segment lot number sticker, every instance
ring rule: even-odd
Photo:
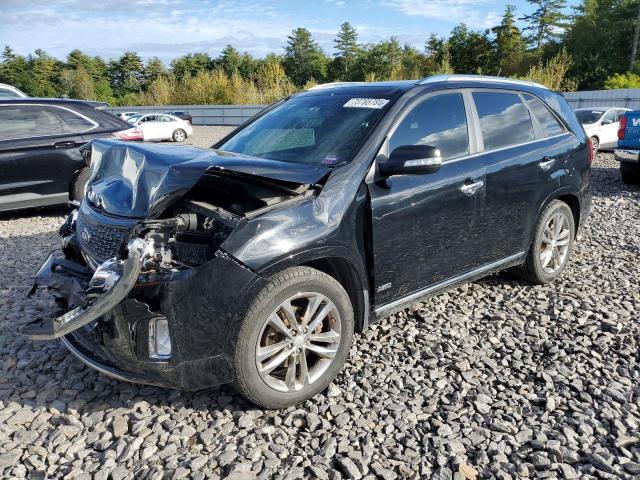
[[[386,99],[366,98],[352,98],[344,104],[344,107],[349,108],[360,108],[381,109],[390,101]]]

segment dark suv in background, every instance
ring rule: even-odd
[[[579,225],[584,222],[590,207],[591,144],[563,96],[533,83],[496,78],[454,75],[399,82],[330,84],[311,89],[278,102],[214,145],[212,150],[98,140],[86,149],[92,165],[86,197],[61,229],[62,251],[49,257],[36,276],[35,287],[51,287],[67,313],[31,323],[23,331],[33,339],[61,338],[70,350],[85,363],[116,378],[183,389],[198,389],[231,381],[250,400],[265,407],[282,407],[302,401],[325,389],[347,359],[354,331],[364,331],[368,324],[419,299],[497,271],[514,267],[531,283],[553,282],[567,265]]]
[[[113,137],[125,140],[142,140],[141,132],[115,117],[96,108],[106,105],[105,103],[75,100],[28,98],[10,99],[0,99],[0,211],[66,203],[69,199],[80,200],[84,192],[84,188],[89,171],[79,151],[80,146],[96,138]]]

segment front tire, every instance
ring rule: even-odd
[[[561,275],[568,262],[573,246],[575,235],[575,222],[572,210],[564,201],[554,200],[545,207],[536,224],[534,232],[534,236],[524,263],[519,270],[520,276],[533,283],[542,284],[553,282]]]
[[[172,137],[175,142],[183,142],[187,137],[186,133],[184,130],[180,129],[176,129],[173,133]]]
[[[640,184],[640,164],[633,164],[626,162],[621,162],[620,167],[621,177],[624,184],[631,185]]]
[[[345,290],[332,276],[308,267],[293,267],[285,270],[273,276],[257,296],[247,311],[240,327],[234,352],[234,385],[237,391],[250,401],[260,406],[271,409],[280,409],[299,403],[323,391],[342,368],[347,357],[353,336],[354,324],[353,308]]]
[[[90,172],[89,168],[82,168],[76,176],[71,186],[71,200],[80,202],[84,196],[85,191],[85,187],[89,177]]]

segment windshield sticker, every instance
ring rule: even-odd
[[[327,165],[334,165],[338,163],[338,159],[337,155],[331,154],[327,154],[321,162],[322,164]]]
[[[368,98],[353,98],[345,103],[343,107],[348,108],[361,108],[380,109],[384,107],[390,101],[386,99]]]

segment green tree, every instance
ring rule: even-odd
[[[497,73],[503,76],[507,76],[522,73],[522,65],[526,48],[526,42],[520,30],[515,23],[515,6],[507,4],[500,24],[491,29],[495,36],[495,49]]]
[[[188,54],[173,60],[171,63],[171,69],[174,75],[179,79],[188,76],[196,76],[198,73],[213,69],[214,62],[208,54],[204,53],[196,53],[194,54]]]
[[[17,87],[24,90],[26,93],[30,93],[28,81],[29,73],[29,66],[25,57],[17,54],[8,46],[6,46],[3,51],[1,56],[2,60],[0,64],[0,81]]]
[[[144,68],[144,84],[145,88],[148,86],[160,77],[167,75],[167,71],[165,66],[161,60],[157,57],[152,57],[148,59],[146,64]]]
[[[119,59],[111,62],[109,66],[112,87],[117,96],[124,96],[128,94],[134,94],[139,92],[144,81],[144,69],[142,60],[138,54],[129,51],[124,53]]]
[[[581,4],[577,7],[573,22],[567,29],[564,39],[564,45],[574,61],[570,73],[578,82],[579,89],[595,89],[602,88],[606,79],[617,73],[623,73],[628,70],[632,47],[636,17],[638,5],[638,0],[583,0]]]
[[[334,61],[337,67],[335,69],[341,79],[349,79],[351,71],[358,55],[360,48],[358,41],[358,34],[355,28],[348,22],[341,23],[340,29],[334,41],[336,53],[334,55]]]
[[[239,70],[240,65],[242,61],[242,57],[239,51],[231,45],[227,45],[222,51],[220,56],[216,63],[220,66],[227,75],[231,75]]]
[[[297,85],[302,86],[312,78],[318,81],[324,81],[327,71],[328,59],[316,41],[314,41],[309,31],[304,28],[296,28],[288,37],[288,42],[285,48],[284,67],[287,74],[293,81]]]
[[[615,74],[610,77],[605,81],[604,86],[605,89],[612,89],[635,88],[640,88],[640,75],[636,73],[631,72],[627,72],[623,74]]]
[[[61,65],[55,59],[51,57],[42,49],[36,49],[33,55],[28,56],[28,61],[30,73],[28,87],[28,91],[32,96],[45,97],[54,97],[59,96],[58,84],[59,76],[61,73]]]
[[[533,32],[529,40],[534,44],[536,50],[539,50],[545,42],[555,40],[561,36],[562,29],[567,26],[568,15],[564,14],[563,11],[566,6],[566,0],[526,0],[537,8],[530,15],[525,15],[520,19],[530,24],[524,30]]]
[[[461,73],[474,74],[478,73],[487,74],[492,70],[492,62],[494,55],[493,47],[487,32],[470,31],[464,23],[455,26],[446,44],[448,49],[450,66],[457,73]],[[442,63],[442,54],[439,54],[439,59]],[[442,46],[439,47],[442,52]]]
[[[357,58],[355,69],[359,80],[376,81],[382,81],[397,77],[398,70],[402,68],[403,51],[399,41],[393,37],[389,40],[365,45]]]

